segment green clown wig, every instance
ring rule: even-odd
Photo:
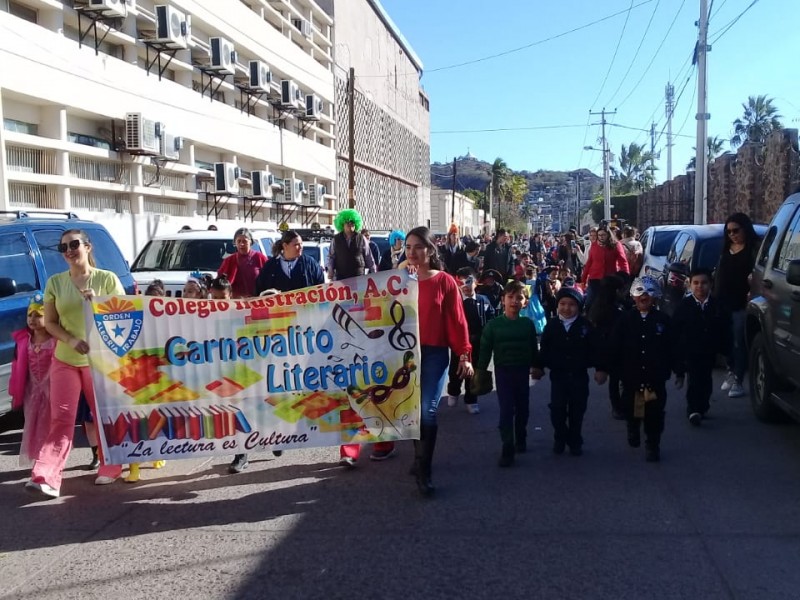
[[[344,209],[337,214],[334,220],[334,225],[337,232],[342,233],[344,226],[347,222],[353,222],[355,231],[358,232],[363,228],[363,221],[361,216],[355,209]]]

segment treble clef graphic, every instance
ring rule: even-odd
[[[395,326],[390,330],[388,338],[391,346],[397,350],[409,350],[415,347],[417,342],[416,336],[412,333],[403,330],[402,327],[405,321],[405,311],[403,306],[396,300],[390,305],[389,312],[390,316]]]

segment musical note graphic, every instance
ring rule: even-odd
[[[363,348],[357,345],[347,342],[346,342],[342,344],[340,348],[344,350],[350,347],[356,348],[362,351],[363,353],[364,349]]]
[[[409,350],[415,347],[417,342],[416,336],[412,333],[403,330],[402,327],[405,321],[405,311],[403,306],[396,300],[390,305],[389,312],[390,316],[395,326],[389,331],[389,341],[391,346],[397,350]]]
[[[336,363],[340,363],[344,361],[343,360],[341,357],[333,355],[328,355],[327,359]]]
[[[353,332],[356,329],[360,330],[364,335],[370,339],[376,339],[384,335],[384,331],[381,329],[374,329],[368,332],[339,304],[335,304],[332,313],[332,315],[337,324],[347,333],[352,337],[356,337]]]

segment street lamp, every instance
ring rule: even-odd
[[[610,221],[611,217],[610,186],[610,170],[609,151],[604,142],[604,146],[602,149],[598,149],[592,146],[584,146],[584,150],[588,150],[599,151],[603,153],[603,164],[604,186],[604,220]]]

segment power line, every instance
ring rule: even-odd
[[[607,81],[616,59],[620,45],[625,33],[633,5],[634,0],[631,0],[631,3],[627,12],[624,24],[609,66],[597,95],[591,104],[592,109],[604,90]]]
[[[718,6],[717,11],[716,11],[712,14],[711,15],[711,10],[709,10],[710,18],[710,19],[717,15],[720,11],[727,1],[728,0],[722,0],[721,4]],[[713,6],[713,0],[712,1],[712,8]]]
[[[628,126],[620,124],[609,124],[609,126],[629,130],[638,131],[642,131],[650,134],[651,129],[643,129],[641,128]],[[692,139],[696,136],[687,135],[683,135],[677,136],[673,133],[673,137],[682,137]],[[658,137],[657,140],[658,142]]]
[[[721,30],[716,35],[710,42],[712,44],[714,43],[727,33],[751,8],[757,4],[761,0],[753,0],[750,4]]]
[[[519,131],[544,130],[556,129],[579,128],[585,127],[583,124],[576,124],[574,125],[555,125],[541,126],[519,127],[510,127],[468,130],[452,130],[430,131],[431,135],[457,134],[474,133],[487,133],[496,132]]]
[[[574,28],[546,38],[538,40],[522,46],[514,48],[498,53],[459,63],[452,64],[428,70],[427,73],[433,73],[462,67],[482,62],[515,53],[546,43],[588,28],[626,13],[629,17],[631,10],[650,3],[656,0],[643,0],[637,4],[633,4],[627,9],[619,11],[596,20]],[[360,75],[360,77],[382,77],[395,76],[394,75]],[[415,71],[414,75],[419,75]]]
[[[687,122],[690,114],[691,114],[695,97],[696,97],[697,87],[696,84],[693,88],[693,92],[692,97],[689,103],[689,109],[687,112],[686,116],[679,129],[677,134],[672,134],[676,137],[681,136],[682,138],[681,133]],[[696,71],[694,75],[697,75]],[[677,106],[677,100],[676,103]]]
[[[651,15],[645,30],[641,38],[638,46],[629,65],[618,86],[609,100],[606,104],[610,105],[621,89],[638,57],[643,44],[648,34],[653,21],[659,7],[661,0],[657,0],[656,5]]]
[[[664,45],[676,22],[684,7],[686,0],[682,0],[682,1],[668,29],[644,71],[637,82],[623,100],[618,104],[618,108],[624,104],[638,88],[642,81],[649,71]],[[656,112],[660,106],[660,102],[656,109]]]

